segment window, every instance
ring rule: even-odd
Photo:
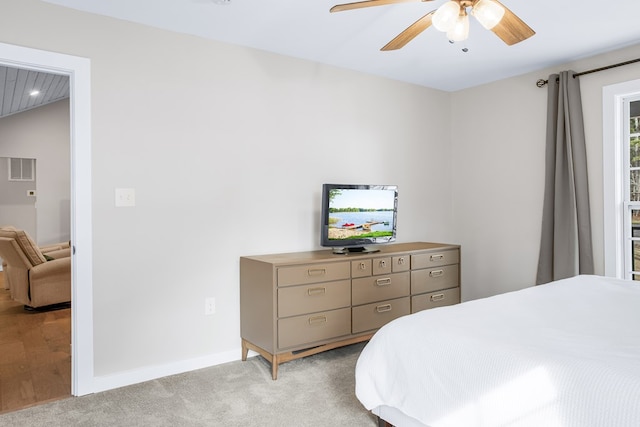
[[[35,159],[15,158],[8,158],[9,166],[8,164],[9,176],[9,181],[35,181]]]
[[[623,138],[625,157],[622,170],[624,182],[626,185],[624,201],[625,210],[624,217],[625,230],[624,234],[625,246],[625,278],[636,280],[640,279],[640,100],[626,99],[623,104],[624,117],[626,121],[623,131]]]
[[[603,93],[603,178],[604,212],[604,249],[605,275],[625,279],[640,280],[640,79],[605,87]]]

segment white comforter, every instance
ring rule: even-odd
[[[579,276],[545,285],[452,306],[424,311],[397,319],[380,329],[363,350],[356,367],[356,395],[368,410],[385,404],[431,427],[520,426],[543,427],[640,426],[640,283],[593,276]]]

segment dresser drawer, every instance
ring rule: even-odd
[[[387,274],[391,273],[392,269],[392,261],[391,257],[386,257],[382,258],[372,258],[372,269],[373,275],[378,275]]]
[[[372,259],[364,259],[366,260],[351,261],[351,277],[354,278],[370,276],[372,275]]]
[[[459,286],[459,265],[457,264],[434,268],[411,271],[411,294],[415,294],[440,290]]]
[[[394,256],[392,259],[392,270],[393,272],[397,272],[408,271],[410,268],[410,256],[408,255],[405,255],[401,256]]]
[[[351,309],[348,307],[341,309],[287,318],[278,320],[278,344],[279,348],[283,349],[347,335],[351,334]]]
[[[427,309],[443,306],[446,306],[460,303],[460,288],[448,289],[441,291],[413,296],[411,302],[411,309],[412,313]]]
[[[277,286],[287,286],[332,281],[350,278],[350,264],[347,260],[346,262],[318,264],[314,264],[301,266],[285,267],[279,268],[277,273],[278,279]]]
[[[308,285],[296,286],[290,286],[278,289],[278,317],[287,317],[351,306],[351,289],[349,280],[340,280],[342,281],[327,282]]]
[[[378,329],[387,323],[395,319],[404,315],[410,314],[410,297],[397,298],[399,299],[388,300],[360,306],[352,308],[352,319],[353,323],[352,332],[355,334],[370,330]]]
[[[410,293],[410,272],[404,272],[402,273],[394,273],[385,275],[354,279],[352,281],[352,305],[358,305],[378,301],[406,296]]]
[[[446,250],[444,251],[411,255],[411,268],[416,269],[429,268],[433,267],[459,263],[459,250]]]

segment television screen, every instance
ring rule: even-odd
[[[322,210],[321,245],[327,247],[333,247],[335,253],[371,251],[378,250],[370,246],[395,241],[396,233],[397,203],[397,185],[363,185],[341,184],[324,184],[322,195]]]

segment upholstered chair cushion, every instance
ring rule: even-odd
[[[0,227],[0,237],[13,238],[20,247],[31,264],[34,266],[47,262],[45,258],[37,245],[25,231],[17,229],[11,226]]]

